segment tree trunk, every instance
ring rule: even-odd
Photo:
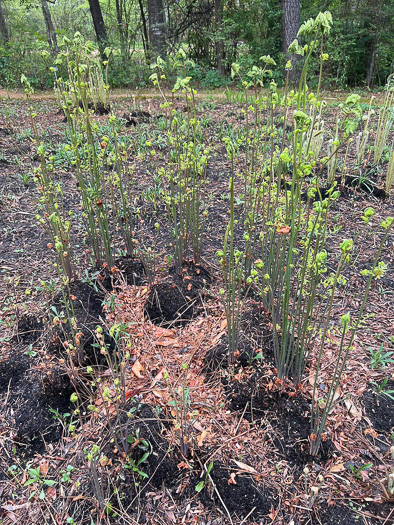
[[[300,69],[298,64],[299,56],[297,55],[290,57],[288,53],[288,46],[297,38],[297,34],[300,27],[300,0],[282,0],[282,49],[288,59],[292,58],[292,68],[289,74],[289,77],[292,82],[298,82],[300,74]]]
[[[56,33],[54,28],[50,11],[46,0],[42,0],[42,9],[47,31],[47,38],[48,42],[52,55],[56,55],[59,51],[57,43],[57,38]]]
[[[1,0],[0,1],[0,32],[4,43],[7,43],[9,39],[9,34],[5,19],[4,14],[1,3]]]
[[[93,22],[94,27],[99,47],[107,41],[107,36],[103,18],[99,0],[89,0],[89,4]]]
[[[122,55],[123,59],[126,59],[125,55],[127,51],[125,43],[125,39],[123,23],[123,7],[119,0],[116,0],[115,5],[116,3],[116,7],[117,21],[119,34],[121,47]]]
[[[224,76],[226,72],[225,67],[223,61],[225,57],[225,53],[223,35],[221,35],[222,17],[222,0],[215,0],[215,13],[216,31],[217,39],[215,43],[216,56],[217,60],[217,69],[218,73]]]
[[[149,35],[152,54],[155,56],[159,56],[164,57],[166,54],[166,45],[165,24],[164,13],[163,0],[148,0],[149,31]]]
[[[371,45],[371,48],[369,64],[367,74],[366,83],[368,88],[372,87],[375,76],[375,68],[377,49],[378,40],[378,36],[376,33],[373,41]]]
[[[147,23],[144,8],[142,1],[143,0],[139,0],[139,4],[141,16],[142,24],[142,37],[145,56],[146,59],[149,64],[151,58],[150,56],[149,43],[149,38],[148,34]]]

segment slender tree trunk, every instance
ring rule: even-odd
[[[99,0],[89,0],[89,4],[93,22],[94,27],[98,43],[100,48],[107,40],[107,36]]]
[[[148,0],[149,31],[150,42],[152,54],[156,56],[160,56],[164,57],[166,54],[166,45],[165,22],[164,13],[163,0]]]
[[[57,38],[56,33],[54,28],[50,11],[46,0],[41,0],[43,14],[46,26],[48,43],[51,50],[52,55],[56,55],[59,51],[57,43]]]
[[[142,24],[142,37],[145,56],[147,62],[150,62],[150,58],[149,42],[149,38],[147,24],[144,8],[142,0],[138,0],[140,9]]]
[[[288,46],[297,38],[297,34],[300,27],[300,0],[282,0],[282,47],[283,51],[288,58],[290,58],[288,54]],[[290,72],[289,77],[292,82],[296,82],[299,80],[300,70],[297,63],[299,59],[298,54],[292,57],[292,68]]]
[[[117,21],[120,40],[122,53],[124,60],[125,58],[126,48],[125,43],[123,23],[123,7],[120,1],[121,0],[116,0],[116,7]]]
[[[367,74],[366,83],[369,89],[374,82],[375,72],[376,56],[377,52],[378,36],[376,33],[373,41],[371,45],[370,59],[369,62]]]
[[[2,39],[4,43],[7,43],[9,39],[9,34],[5,19],[4,14],[2,7],[1,0],[0,1],[0,31]]]
[[[217,62],[217,70],[221,75],[225,75],[225,67],[223,61],[225,57],[225,53],[223,35],[221,35],[222,17],[222,0],[215,0],[215,13],[216,31],[217,39],[215,43],[216,56]]]
[[[380,39],[383,23],[384,25],[384,15],[382,11],[383,4],[383,0],[373,0],[367,3],[365,14],[367,31],[371,34],[371,39],[367,42],[368,54],[368,59],[366,81],[367,86],[370,87],[374,84],[377,52],[378,46]]]

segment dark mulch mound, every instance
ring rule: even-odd
[[[192,319],[196,312],[201,302],[201,295],[204,289],[209,288],[211,280],[209,274],[203,267],[189,263],[184,265],[181,275],[176,274],[174,270],[170,270],[169,280],[154,285],[151,290],[147,299],[145,310],[147,316],[155,325],[172,326],[182,326]]]
[[[102,115],[109,114],[111,110],[109,103],[105,106],[103,103],[99,102],[95,105],[93,102],[89,102],[88,105],[88,109],[92,109],[96,115]],[[79,106],[82,110],[83,109],[83,105],[82,101],[79,102]]]
[[[238,347],[237,363],[243,367],[251,366],[258,371],[261,368],[262,362],[273,364],[273,340],[271,318],[260,302],[252,300],[243,315],[240,339]],[[207,376],[219,369],[226,369],[228,366],[228,355],[229,349],[227,337],[223,336],[218,343],[207,352],[204,358],[204,372]]]
[[[140,260],[128,257],[122,257],[116,261],[116,265],[122,273],[125,280],[128,285],[141,286],[146,284],[146,273],[144,265]]]
[[[360,525],[360,518],[353,510],[343,505],[339,504],[334,506],[325,506],[316,514],[319,516],[314,518],[312,523],[318,525],[316,524],[329,525]]]
[[[121,275],[120,277],[117,271],[111,274],[103,271],[103,275],[100,277],[102,286],[107,290],[112,290],[116,284],[124,280],[128,285],[135,286],[142,286],[146,284],[146,273],[144,265],[139,259],[133,258],[128,256],[124,256],[115,260],[115,267],[120,271]]]
[[[255,484],[252,477],[239,474],[235,477],[236,484],[229,483],[231,472],[237,473],[237,468],[231,469],[216,461],[210,473],[217,490],[216,492],[208,480],[203,490],[200,494],[200,498],[205,507],[212,507],[213,504],[225,512],[223,505],[220,499],[222,499],[227,509],[232,516],[242,519],[248,516],[248,523],[254,522],[268,515],[272,508],[278,507],[278,495],[273,489],[269,488],[263,489]],[[192,484],[191,488],[195,489],[194,485],[205,478],[197,478]]]
[[[226,389],[231,411],[244,412],[244,416],[247,420],[258,423],[265,419],[269,421],[272,428],[271,438],[278,451],[294,466],[300,468],[312,461],[320,460],[324,461],[329,458],[332,451],[332,441],[323,442],[318,457],[312,457],[309,453],[310,419],[310,402],[300,394],[292,397],[286,392],[282,393],[258,386],[261,382],[260,375],[257,371],[247,382],[241,383],[237,381],[229,382]]]
[[[62,432],[61,424],[54,419],[50,409],[56,410],[61,415],[71,411],[70,396],[74,390],[67,373],[60,366],[49,369],[44,373],[34,368],[35,363],[31,357],[21,352],[15,352],[12,356],[0,363],[0,398],[2,398],[1,409],[8,424],[15,429],[14,442],[22,447],[21,456],[29,456],[35,453],[42,453],[45,449],[45,444],[56,442],[60,439]],[[2,405],[7,398],[7,404]]]
[[[364,522],[361,514],[358,514],[357,509],[360,509],[360,512],[365,512],[372,516],[376,516],[376,518],[368,516],[367,523],[373,525],[384,524],[388,525],[394,523],[394,517],[393,513],[388,521],[387,519],[393,509],[393,504],[387,501],[383,502],[354,503],[354,510],[347,506],[338,503],[337,505],[333,506],[320,505],[320,508],[313,520],[313,525],[359,525]]]
[[[133,257],[125,256],[115,260],[115,264],[116,268],[118,268],[122,275],[122,279],[130,286],[143,286],[146,282],[146,273],[144,264],[140,260]],[[103,282],[105,288],[109,289],[113,289],[113,277],[118,282],[121,280],[116,274],[112,276],[108,275]],[[110,283],[109,286],[104,283]]]
[[[205,354],[204,361],[203,372],[208,378],[213,373],[219,370],[227,369],[228,367],[229,346],[228,342],[227,337],[222,337],[220,341]]]
[[[95,349],[92,345],[95,341],[94,333],[97,326],[102,324],[100,318],[104,318],[102,303],[103,297],[100,293],[81,281],[75,281],[70,284],[70,296],[72,303],[73,310],[72,314],[76,322],[76,333],[80,333],[80,347],[77,354],[72,357],[80,364],[96,364],[101,362],[103,358]],[[51,313],[52,319],[57,313],[58,317],[63,312],[65,316],[64,321],[61,325],[54,326],[52,321],[50,334],[51,338],[49,346],[49,351],[62,355],[64,354],[63,342],[72,340],[72,334],[66,314],[66,310],[62,292],[55,299],[51,307]],[[110,339],[107,338],[106,342],[110,343]]]
[[[335,180],[337,184],[336,190],[340,191],[342,197],[348,197],[354,194],[355,191],[361,191],[382,200],[386,199],[388,195],[384,189],[378,187],[376,174],[372,173],[367,175],[366,172],[367,179],[364,181],[362,176],[349,175],[345,177],[343,187],[341,177],[336,177]],[[323,186],[319,188],[320,192],[320,196],[318,192],[314,200],[319,200],[321,196],[324,200],[328,195],[329,188]],[[303,193],[303,198],[306,202],[307,198],[307,193]]]
[[[388,396],[383,393],[378,395],[374,386],[370,384],[365,391],[362,398],[366,414],[371,421],[375,429],[376,430],[382,432],[389,432],[394,426],[394,401]],[[394,390],[394,381],[390,379],[385,386],[385,390]]]
[[[30,344],[34,343],[39,339],[43,332],[43,323],[34,316],[29,314],[25,314],[18,320],[16,340],[19,342],[22,342],[26,344]]]
[[[122,476],[110,480],[111,484],[115,484],[125,507],[131,505],[130,509],[134,510],[136,506],[133,502],[137,497],[141,497],[148,491],[161,489],[164,485],[177,499],[176,490],[181,480],[182,472],[177,466],[181,459],[180,455],[176,458],[176,453],[171,448],[168,442],[163,435],[164,423],[149,405],[140,405],[132,418],[126,418],[122,421],[123,431],[127,428],[127,435],[148,442],[150,447],[150,452],[145,461],[139,464],[139,470],[146,474],[148,478],[142,477],[131,469],[122,469]],[[136,465],[141,459],[146,451],[131,445],[129,453]],[[113,443],[108,445],[107,455],[116,463],[119,459],[118,455],[113,454]],[[113,421],[111,434],[116,431],[117,423]],[[103,486],[110,481],[102,479]],[[114,503],[117,504],[117,499],[114,495]]]
[[[140,110],[135,110],[128,113],[130,114],[124,113],[123,117],[126,121],[126,127],[137,126],[138,123],[145,123],[149,122],[151,118],[151,114],[148,112]]]

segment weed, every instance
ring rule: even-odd
[[[375,351],[370,347],[369,350],[371,357],[371,367],[373,370],[377,368],[383,368],[390,364],[394,363],[394,359],[391,357],[394,353],[393,351],[388,352],[384,352],[384,343],[382,343],[379,348]]]
[[[375,388],[376,393],[379,395],[385,395],[394,401],[394,390],[390,390],[386,389],[386,386],[388,382],[389,377],[386,377],[382,382],[381,384],[375,383],[377,382],[372,382],[372,383]]]

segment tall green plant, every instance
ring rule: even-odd
[[[384,103],[379,112],[379,119],[375,137],[374,148],[374,163],[378,164],[380,161],[390,133],[392,130],[394,122],[394,75],[391,75],[388,80],[385,90],[385,94]]]
[[[244,264],[244,253],[235,247],[234,236],[234,229],[236,222],[234,204],[235,199],[234,186],[234,158],[237,147],[228,137],[224,139],[228,156],[231,161],[232,167],[232,173],[229,186],[230,194],[230,219],[226,230],[223,249],[217,252],[221,265],[224,283],[224,287],[220,292],[225,309],[227,325],[227,333],[229,348],[228,359],[230,367],[236,363],[236,354],[238,347],[244,304],[251,285],[253,281],[251,275],[245,279]],[[257,272],[252,270],[253,277],[257,278]],[[247,286],[245,293],[243,295],[243,285]]]
[[[35,178],[38,183],[38,189],[41,195],[39,201],[45,210],[43,216],[37,214],[36,218],[46,230],[51,241],[48,246],[56,251],[60,267],[63,274],[68,283],[73,279],[74,274],[71,239],[71,219],[73,215],[71,211],[68,213],[65,211],[63,189],[61,182],[56,176],[56,171],[53,162],[53,157],[49,159],[46,153],[45,146],[41,141],[36,122],[37,115],[32,107],[30,98],[33,90],[29,82],[23,74],[20,82],[25,85],[25,91],[28,103],[28,111],[31,119],[33,135],[38,146],[37,151],[40,161],[40,166],[34,170],[34,174]]]
[[[331,295],[322,333],[313,386],[311,421],[310,452],[313,456],[317,454],[321,445],[323,434],[328,416],[336,403],[335,397],[350,353],[354,348],[353,343],[367,304],[369,293],[373,280],[382,277],[386,265],[379,261],[381,254],[394,223],[394,217],[389,217],[380,224],[384,230],[381,241],[376,253],[372,267],[361,272],[363,276],[368,276],[361,306],[355,321],[351,323],[350,313],[343,315],[341,319],[341,334],[333,375],[326,398],[318,398],[319,376],[323,362],[323,351],[328,337],[333,301],[333,295]],[[348,240],[341,243],[341,260],[348,260],[353,246],[353,241]],[[368,209],[363,217],[364,222],[369,223],[373,215],[373,210]],[[339,264],[334,279],[339,279]]]
[[[195,264],[200,262],[205,224],[208,213],[206,199],[206,173],[209,154],[209,148],[204,145],[200,122],[197,118],[195,99],[196,92],[190,85],[191,78],[186,76],[186,56],[182,49],[178,54],[178,59],[175,63],[176,68],[182,65],[184,76],[177,79],[173,89],[173,94],[179,92],[183,93],[186,106],[186,115],[183,119],[175,110],[171,109],[173,103],[168,101],[161,86],[161,82],[165,78],[162,72],[165,63],[159,58],[152,67],[157,70],[150,78],[159,89],[164,101],[163,108],[169,113],[167,138],[168,146],[168,166],[159,170],[162,180],[167,182],[165,189],[165,200],[172,229],[174,259],[177,272],[181,273],[183,264],[191,248]]]

